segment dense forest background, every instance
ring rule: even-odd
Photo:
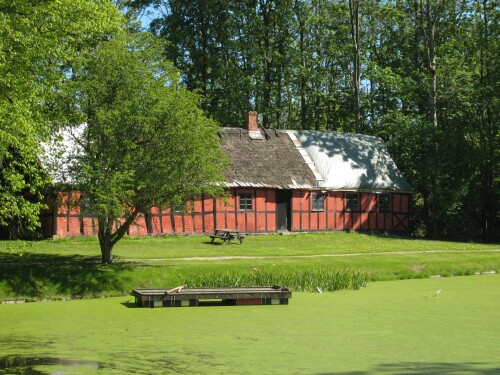
[[[498,239],[499,199],[499,78],[499,6],[495,0],[242,0],[134,0],[122,9],[151,19],[150,31],[167,41],[166,55],[182,72],[183,81],[189,89],[199,92],[203,99],[202,108],[223,126],[242,126],[242,111],[251,109],[259,111],[261,125],[265,127],[358,132],[380,136],[415,192],[413,202],[413,233],[430,237]]]
[[[131,63],[114,63],[115,68],[101,80],[89,75],[89,91],[103,89],[116,110],[104,100],[87,100],[88,104],[103,105],[100,115],[110,110],[109,125],[118,128],[117,113],[136,127],[151,116],[160,121],[168,119],[136,99],[137,95],[128,95],[117,105],[118,87],[136,81],[129,89],[134,90],[142,84],[126,68],[140,66],[154,73],[152,77],[158,79],[172,67],[172,88],[185,93],[205,112],[199,118],[207,116],[224,126],[242,126],[244,110],[257,110],[263,127],[365,133],[380,136],[414,191],[412,202],[412,234],[434,238],[465,239],[496,241],[500,240],[500,124],[500,85],[499,0],[93,0],[0,0],[0,237],[14,237],[37,231],[44,198],[52,183],[42,157],[45,153],[43,143],[50,142],[63,128],[82,125],[82,116],[94,115],[81,104],[85,91],[75,89],[86,79],[100,52],[122,40],[122,54]],[[129,144],[135,144],[141,132],[127,131]],[[133,59],[142,50],[155,64]],[[143,93],[155,97],[159,91],[146,86]],[[129,163],[122,163],[120,170],[130,176]],[[150,20],[147,33],[142,30],[141,21]],[[184,104],[177,100],[175,109],[186,109]]]

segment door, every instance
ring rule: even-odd
[[[291,231],[291,200],[292,194],[291,190],[276,190],[277,210],[277,231]]]

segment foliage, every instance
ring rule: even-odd
[[[201,92],[206,112],[225,126],[240,126],[241,111],[252,108],[261,113],[263,127],[356,131],[381,136],[387,143],[389,150],[417,193],[413,204],[414,232],[434,237],[498,239],[499,166],[499,73],[498,0],[449,1],[437,0],[368,1],[268,0],[219,1],[135,0],[132,4],[141,9],[156,9],[156,18],[151,25],[151,31],[169,42],[165,53],[183,73],[182,78],[189,88]]]
[[[42,153],[40,146],[42,141],[47,140],[53,129],[58,125],[57,116],[52,113],[51,108],[54,98],[58,93],[60,82],[66,79],[65,72],[60,68],[117,28],[121,19],[120,12],[107,0],[84,0],[76,2],[68,0],[50,1],[1,0],[0,5],[0,226],[10,226],[10,235],[14,237],[27,231],[32,231],[39,225],[38,220],[40,211],[43,206],[40,202],[44,188],[49,181],[38,159]]]
[[[415,234],[437,237],[494,240],[499,236],[498,222],[500,181],[499,67],[498,0],[445,1],[441,0],[360,1],[278,0],[207,1],[197,0],[115,0],[125,16],[120,15],[115,5],[108,0],[50,1],[1,0],[0,10],[0,226],[9,226],[11,237],[37,228],[43,190],[49,181],[38,160],[41,154],[40,144],[64,124],[78,122],[83,116],[74,114],[77,104],[71,102],[65,92],[68,82],[87,58],[93,59],[98,43],[115,39],[123,26],[130,34],[138,30],[136,12],[155,10],[151,31],[165,40],[164,54],[181,72],[181,81],[187,88],[200,94],[199,103],[207,116],[226,126],[240,126],[242,110],[255,109],[261,113],[263,126],[322,130],[357,131],[381,136],[398,165],[416,191],[412,211]],[[121,78],[112,72],[108,78]],[[117,111],[122,118],[128,114]]]
[[[214,121],[207,119],[198,107],[198,98],[178,84],[177,71],[161,57],[161,44],[147,34],[136,33],[117,37],[99,44],[89,55],[75,61],[71,67],[71,79],[63,89],[68,94],[60,104],[73,113],[68,122],[69,127],[79,127],[80,131],[73,131],[74,149],[66,162],[72,183],[81,190],[88,199],[89,209],[98,219],[98,232],[104,263],[112,262],[111,249],[125,234],[138,215],[146,213],[153,207],[163,207],[201,196],[205,193],[215,196],[221,193],[221,187],[216,184],[222,180],[222,170],[226,159],[218,144],[217,125]]]

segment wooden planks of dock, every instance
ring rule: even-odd
[[[181,286],[172,289],[150,288],[137,288],[132,291],[137,305],[148,307],[168,307],[197,306],[207,304],[246,305],[279,305],[288,304],[288,299],[291,298],[291,290],[277,285],[270,287],[246,287],[224,288],[188,288]]]

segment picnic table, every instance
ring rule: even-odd
[[[241,245],[245,236],[244,234],[234,229],[220,228],[216,228],[215,230],[214,228],[214,232],[211,236],[210,234],[211,242],[212,243],[213,243],[215,239],[221,239],[223,242],[223,244],[232,240],[237,239]]]

